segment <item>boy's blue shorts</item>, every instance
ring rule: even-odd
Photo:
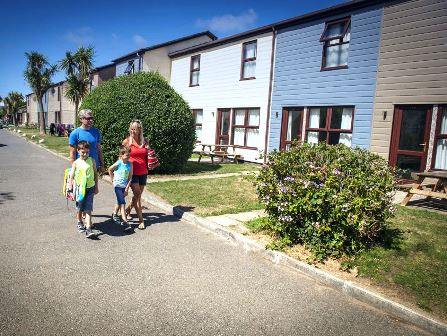
[[[119,205],[124,205],[126,204],[125,199],[124,192],[125,194],[125,188],[120,187],[116,187],[114,188],[115,192],[118,206]]]
[[[76,206],[79,211],[89,212],[93,211],[93,205],[94,191],[95,187],[90,187],[92,188],[86,188],[85,192],[85,196],[83,200],[80,202],[76,202]]]

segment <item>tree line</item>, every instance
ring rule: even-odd
[[[43,102],[44,96],[53,84],[52,78],[58,70],[64,71],[66,75],[65,79],[66,83],[64,94],[75,106],[75,121],[77,111],[82,100],[86,96],[89,91],[90,77],[93,67],[94,48],[92,46],[86,47],[81,46],[74,52],[66,52],[65,57],[56,64],[50,64],[46,56],[35,51],[25,53],[27,61],[26,67],[24,73],[24,77],[36,97],[37,101],[38,122],[40,133],[45,135],[46,131],[45,127],[46,123]],[[16,126],[18,122],[17,114],[20,109],[26,105],[23,94],[13,91],[4,98],[0,97],[0,101],[4,103],[2,114],[11,115]]]

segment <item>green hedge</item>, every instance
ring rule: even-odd
[[[81,105],[81,109],[87,108],[93,111],[95,119],[94,125],[100,129],[103,138],[102,142],[105,164],[110,165],[117,159],[119,146],[124,138],[129,135],[128,129],[132,119],[138,119],[142,121],[143,125],[144,136],[148,138],[151,146],[156,152],[161,164],[157,171],[166,172],[173,172],[180,171],[191,155],[195,142],[195,128],[193,116],[188,105],[182,98],[167,82],[160,74],[140,72],[136,74],[126,75],[104,82],[87,95]]]
[[[330,256],[339,257],[344,254],[354,254],[365,247],[378,241],[386,226],[386,222],[393,214],[392,198],[394,190],[394,173],[385,160],[377,155],[362,149],[352,149],[342,145],[333,146],[324,144],[312,145],[303,143],[286,152],[275,152],[269,155],[269,164],[263,168],[257,179],[257,190],[260,200],[265,206],[269,217],[268,228],[276,233],[278,238],[273,247],[282,247],[289,244],[302,243],[313,252],[314,257],[319,260]]]

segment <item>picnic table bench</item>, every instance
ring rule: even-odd
[[[435,198],[447,199],[447,171],[424,171],[426,172],[417,173],[418,179],[412,186],[408,188],[407,194],[401,203],[402,206],[406,206],[411,199],[415,195],[420,195],[425,196],[428,198],[434,197]]]
[[[224,159],[232,159],[236,164],[241,157],[241,155],[235,153],[234,146],[232,145],[207,144],[206,144],[200,144],[202,147],[202,149],[196,152],[199,156],[198,162],[200,162],[203,156],[209,156],[214,165],[214,157],[220,158],[220,162],[223,162]],[[231,149],[231,152],[228,150]]]

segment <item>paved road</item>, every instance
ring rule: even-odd
[[[87,239],[75,229],[72,209],[68,210],[65,200],[60,196],[62,173],[68,163],[2,129],[0,131],[0,335],[265,335],[423,335],[421,331],[398,321],[333,289],[321,285],[302,274],[246,253],[222,239],[153,208],[147,211],[147,219],[152,225],[145,230],[126,236],[109,219],[114,200],[111,186],[101,181],[99,194],[95,201],[94,219],[97,229],[104,233],[95,241]]]

